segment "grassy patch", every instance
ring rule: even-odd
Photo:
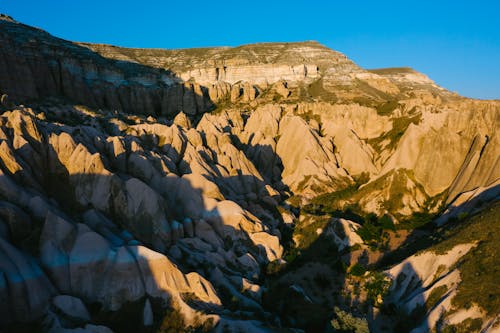
[[[368,142],[375,150],[380,151],[387,149],[391,150],[395,148],[399,141],[406,131],[411,123],[416,124],[420,123],[421,119],[421,115],[417,115],[412,117],[401,117],[393,119],[392,128],[391,130],[376,138],[368,140]],[[388,145],[382,146],[382,142],[388,141]]]
[[[465,333],[478,332],[481,330],[483,322],[481,318],[477,318],[471,319],[472,318],[468,318],[463,321],[455,325],[448,325],[443,328],[442,333]]]
[[[410,230],[423,227],[430,224],[436,217],[436,214],[432,214],[427,212],[414,212],[411,216],[403,220],[397,225],[397,229]]]
[[[336,95],[330,90],[325,89],[323,85],[323,79],[320,79],[316,81],[307,86],[306,90],[308,95],[314,98],[318,98],[322,100],[331,102],[335,102],[337,99]]]
[[[363,173],[353,178],[355,182],[340,190],[328,193],[322,194],[312,199],[309,204],[304,207],[305,212],[310,212],[326,214],[331,214],[337,211],[344,209],[343,205],[343,201],[347,201],[357,192],[361,185],[365,184],[369,179],[369,174]]]
[[[498,284],[498,276],[500,273],[500,241],[500,224],[498,218],[500,215],[500,202],[495,202],[476,215],[465,220],[456,228],[449,231],[445,240],[430,249],[439,254],[445,253],[455,246],[459,244],[478,242],[477,246],[471,250],[462,258],[458,264],[462,280],[457,289],[457,294],[452,300],[452,305],[457,308],[470,308],[474,302],[485,310],[489,315],[494,315],[499,313],[500,305],[500,288]]]
[[[311,204],[327,208],[328,209],[333,209],[335,210],[341,207],[337,204],[339,200],[340,201],[349,199],[357,190],[358,188],[357,184],[353,184],[348,187],[338,191],[323,194],[316,197],[311,200]]]
[[[452,300],[452,305],[458,308],[470,308],[472,303],[476,303],[490,315],[497,314],[500,308],[500,291],[498,283],[498,275],[500,272],[500,260],[498,255],[500,248],[498,238],[494,238],[484,242],[481,242],[477,248],[471,250],[463,259],[459,267],[461,275],[462,281],[459,286],[457,294]]]
[[[296,113],[296,115],[300,117],[309,123],[312,120],[314,120],[321,124],[321,117],[317,114],[315,114],[311,111],[307,111],[309,112],[300,113]]]
[[[334,316],[329,325],[332,327],[328,327],[326,331],[329,332],[333,331],[336,332],[347,332],[362,333],[366,333],[370,332],[366,318],[358,318],[349,313],[344,311],[337,307],[334,307]]]
[[[376,106],[376,109],[378,114],[383,116],[387,115],[391,115],[396,108],[398,107],[399,103],[395,100],[392,100],[385,102]]]
[[[369,72],[374,73],[380,75],[386,75],[407,74],[412,74],[417,73],[416,71],[409,67],[394,67],[392,68],[386,68],[372,69],[368,70]]]
[[[437,287],[432,290],[425,303],[427,309],[431,309],[435,307],[438,303],[441,298],[445,295],[448,290],[447,286],[446,285],[442,285],[438,287]]]
[[[384,231],[389,230],[395,231],[395,226],[392,220],[389,216],[385,215],[380,218],[378,218],[375,214],[371,213],[365,218],[365,223],[356,231],[367,245],[368,245],[373,249],[380,248],[384,248],[388,247],[389,235]]]
[[[307,184],[313,176],[311,175],[306,175],[299,183],[297,186],[297,192],[300,192],[305,189],[305,188]]]
[[[294,236],[299,236],[300,240],[300,244],[297,245],[301,248],[307,248],[320,236],[317,232],[318,229],[323,229],[329,224],[330,218],[326,216],[307,216],[303,221],[296,224],[294,231]]]

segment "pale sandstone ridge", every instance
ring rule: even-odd
[[[197,49],[163,50],[153,49],[128,49],[99,44],[82,44],[107,57],[138,62],[159,68],[169,69],[185,81],[193,80],[203,85],[212,84],[221,81],[233,84],[239,81],[247,81],[257,85],[274,83],[280,80],[284,80],[292,82],[303,81],[310,82],[320,77],[322,71],[332,67],[347,74],[360,69],[345,56],[335,51],[329,49],[316,42],[300,42],[298,43],[268,43],[245,45],[232,48],[228,47]]]

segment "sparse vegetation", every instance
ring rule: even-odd
[[[438,303],[441,298],[445,295],[448,290],[447,286],[445,285],[441,285],[441,286],[434,288],[429,295],[425,303],[426,308],[429,310],[435,307]]]
[[[410,217],[406,218],[403,220],[397,225],[397,229],[403,229],[410,230],[426,226],[430,223],[436,218],[436,214],[432,214],[427,212],[414,212]]]
[[[388,241],[388,234],[384,231],[389,230],[395,231],[395,227],[393,222],[389,216],[385,215],[380,218],[378,218],[375,214],[371,213],[366,216],[365,221],[362,226],[356,231],[367,245],[368,245],[374,249],[383,245],[383,243]]]
[[[281,261],[281,260],[278,259],[271,262],[266,266],[266,274],[269,275],[274,275],[279,273],[285,266]]]
[[[157,333],[187,333],[192,331],[186,327],[185,319],[182,315],[176,308],[172,307],[172,308],[167,309],[164,315],[160,326]]]
[[[321,119],[320,115],[316,114],[315,114],[311,111],[307,111],[309,112],[299,113],[295,114],[300,117],[309,123],[312,120],[314,120],[321,124]]]
[[[306,95],[314,98],[321,99],[326,101],[333,102],[337,100],[337,98],[335,94],[330,90],[325,89],[323,85],[323,79],[319,79],[305,87]]]
[[[316,214],[331,214],[340,210],[343,210],[344,206],[342,203],[348,200],[357,192],[361,185],[365,184],[369,179],[369,173],[363,173],[353,178],[355,183],[352,183],[346,187],[337,191],[328,193],[322,194],[312,199],[309,204],[304,207],[304,211]]]
[[[358,318],[349,313],[344,311],[337,307],[334,307],[334,317],[331,321],[329,326],[326,331],[329,332],[355,333],[368,333],[369,331],[367,320],[364,318]]]
[[[296,225],[294,230],[294,234],[300,238],[299,248],[308,248],[319,236],[317,229],[324,229],[330,221],[330,218],[326,216],[322,217],[310,216],[306,218],[301,222]]]
[[[480,307],[490,316],[497,314],[500,307],[500,291],[496,282],[500,265],[500,261],[497,254],[500,250],[498,240],[500,236],[500,225],[498,221],[500,203],[496,202],[486,207],[478,214],[471,216],[466,216],[460,224],[450,224],[433,232],[438,240],[430,243],[426,242],[427,251],[432,251],[440,255],[444,254],[457,245],[477,242],[477,246],[464,255],[455,266],[460,272],[461,280],[457,288],[457,293],[451,300],[453,311],[460,309],[469,309],[474,303]],[[446,294],[448,288],[444,285],[434,289],[429,296],[425,304],[416,307],[411,314],[399,313],[395,314],[395,318],[399,318],[398,322],[394,328],[398,331],[409,331],[423,319],[428,310],[435,306],[440,299]],[[477,332],[482,324],[481,318],[477,320],[465,321],[457,325],[450,325],[442,328],[442,332]],[[433,280],[437,279],[442,272],[448,268],[443,265],[438,268]]]
[[[409,67],[390,67],[392,68],[387,68],[371,69],[368,71],[379,75],[390,75],[403,74],[407,74],[416,73],[416,71]]]
[[[481,318],[468,318],[463,321],[455,325],[447,325],[443,328],[441,332],[444,333],[469,333],[478,332],[480,331],[482,327],[483,321]]]
[[[461,282],[458,287],[456,296],[452,300],[452,305],[457,308],[470,308],[474,302],[485,310],[489,315],[493,315],[500,307],[500,290],[498,286],[497,279],[500,267],[500,258],[497,253],[500,253],[500,244],[497,239],[500,239],[500,223],[498,223],[498,217],[500,213],[500,202],[496,202],[485,209],[476,215],[469,217],[455,228],[448,231],[445,240],[429,249],[439,254],[445,253],[456,245],[461,244],[477,242],[477,246],[469,251],[459,262],[457,265],[461,275]]]
[[[363,265],[359,263],[355,263],[349,270],[349,273],[354,276],[362,276],[365,274],[366,270],[366,269]]]
[[[307,184],[313,176],[311,175],[306,175],[302,180],[297,186],[297,192],[300,192],[305,189],[305,188]]]
[[[378,114],[383,116],[387,115],[391,115],[392,113],[399,105],[398,101],[394,100],[391,100],[380,104],[376,107],[377,111]]]
[[[369,273],[371,274],[365,279],[363,287],[367,293],[367,299],[371,302],[376,306],[382,305],[383,299],[387,293],[391,284],[390,279],[382,273],[374,271]]]
[[[411,124],[416,124],[420,123],[421,119],[421,114],[411,117],[405,117],[393,118],[392,129],[379,137],[368,140],[368,143],[378,151],[380,151],[383,149],[394,149],[397,145],[400,139],[404,134],[410,125]],[[383,142],[387,142],[386,146],[382,146]]]

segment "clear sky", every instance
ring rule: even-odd
[[[364,68],[409,66],[428,75],[440,85],[468,97],[500,99],[500,0],[412,1],[358,1],[310,0],[282,1],[266,0],[241,1],[153,0],[149,1],[113,0],[0,0],[0,12],[13,16],[18,21],[44,29],[56,36],[69,40],[112,44],[131,47],[180,48],[207,46],[231,46],[259,42],[316,40],[327,46],[343,53]]]

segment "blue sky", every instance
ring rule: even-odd
[[[70,0],[0,0],[0,12],[13,16],[18,21],[44,29],[56,36],[70,40],[112,44],[133,47],[178,48],[209,46],[231,46],[259,42],[316,40],[346,55],[364,68],[409,66],[428,75],[440,85],[468,97],[500,99],[500,1],[447,1],[349,1],[317,0],[275,1],[271,0],[237,1],[190,1]]]

